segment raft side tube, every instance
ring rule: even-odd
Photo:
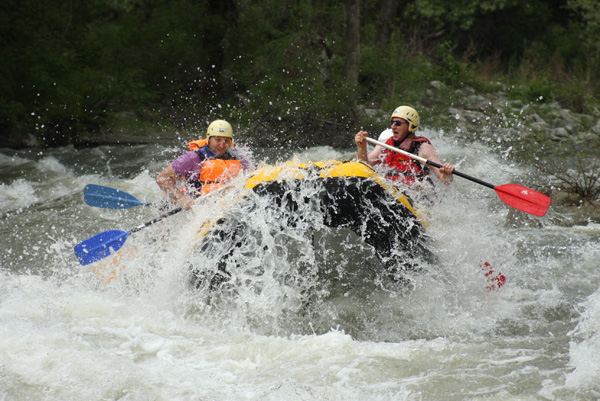
[[[287,226],[294,227],[305,217],[299,212],[306,203],[316,204],[323,224],[329,227],[348,227],[366,243],[372,246],[388,272],[396,274],[404,270],[420,270],[408,261],[418,258],[430,261],[435,258],[427,246],[427,236],[423,219],[416,211],[410,199],[397,189],[391,186],[369,166],[359,162],[346,162],[329,161],[314,163],[289,163],[259,170],[246,182],[245,187],[260,197],[267,197],[273,201],[269,203],[270,212],[284,220]],[[215,287],[227,280],[229,270],[236,267],[229,264],[233,252],[256,234],[247,224],[240,220],[241,216],[226,216],[205,223],[199,234],[199,244],[196,248],[198,252],[222,252],[218,264],[217,280],[211,279],[211,287]],[[309,198],[303,198],[301,188],[307,185],[318,191]],[[246,194],[240,198],[238,206],[252,208],[252,201]],[[196,279],[207,280],[206,274],[197,275]]]

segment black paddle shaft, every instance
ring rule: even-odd
[[[477,183],[488,187],[495,190],[495,186],[489,183],[474,177],[468,175],[454,169],[453,174],[464,178]],[[427,160],[427,164],[437,168],[441,168],[443,166],[439,164],[438,163]]]
[[[133,233],[142,230],[142,229],[162,220],[170,216],[180,212],[183,210],[180,206],[158,217],[130,230],[130,233]]]

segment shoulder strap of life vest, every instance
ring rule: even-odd
[[[419,136],[421,137],[416,137],[408,139],[403,140],[399,146],[394,143],[393,137],[388,139],[385,143],[394,146],[412,153],[419,150],[417,148],[423,143],[427,143],[431,144],[430,140],[425,137]]]
[[[427,143],[431,144],[430,140],[425,137],[420,136],[422,137],[417,137],[405,140],[401,145],[401,148],[405,146],[407,149],[411,149],[411,151],[416,152],[418,152],[418,150],[423,143]]]

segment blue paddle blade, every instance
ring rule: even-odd
[[[88,205],[96,207],[112,209],[126,209],[142,205],[148,205],[148,204],[137,199],[126,192],[108,187],[90,184],[84,188],[84,200]]]
[[[130,232],[118,230],[110,230],[97,235],[82,242],[75,246],[74,249],[75,254],[79,261],[83,265],[87,265],[102,259],[114,253],[123,246]]]

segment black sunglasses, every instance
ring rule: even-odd
[[[393,120],[391,121],[391,125],[400,126],[402,126],[403,124],[407,124],[409,123],[405,121]]]

